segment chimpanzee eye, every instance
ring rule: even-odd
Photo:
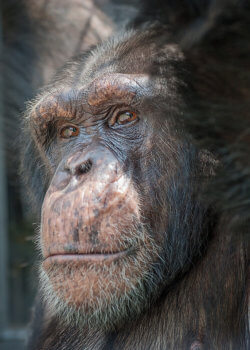
[[[118,125],[124,125],[139,119],[137,112],[125,111],[124,112],[116,113],[115,112],[109,120],[108,123],[110,127],[114,127]]]
[[[116,117],[116,122],[117,124],[121,124],[122,125],[133,121],[137,119],[138,117],[136,113],[135,112],[125,111],[127,112],[123,112]]]
[[[63,128],[60,131],[60,135],[62,138],[66,138],[66,139],[68,138],[75,137],[79,135],[79,128],[78,128],[74,126],[67,126]]]

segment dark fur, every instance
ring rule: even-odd
[[[174,113],[181,121],[178,127],[185,130],[184,134],[194,146],[187,147],[188,153],[179,156],[178,160],[185,170],[188,178],[194,169],[190,164],[192,157],[198,163],[197,152],[209,160],[201,163],[211,169],[211,161],[216,174],[202,189],[198,187],[202,200],[210,208],[200,215],[195,213],[191,222],[182,221],[181,211],[177,213],[180,217],[175,219],[179,224],[183,223],[182,230],[173,231],[176,235],[170,245],[166,244],[166,256],[171,262],[169,268],[174,278],[172,284],[167,286],[156,302],[136,320],[130,319],[126,322],[126,326],[111,333],[95,330],[78,329],[74,326],[63,326],[59,320],[46,318],[46,306],[41,306],[39,297],[33,321],[33,331],[29,344],[29,349],[152,349],[247,349],[249,345],[249,335],[247,323],[247,281],[249,230],[250,163],[249,159],[250,89],[249,68],[250,11],[247,1],[185,1],[160,1],[156,2],[144,1],[140,15],[132,20],[129,26],[136,28],[125,47],[116,49],[110,44],[103,44],[103,49],[95,54],[100,67],[112,65],[112,58],[122,60],[124,51],[132,50],[143,41],[148,45],[150,36],[157,27],[157,36],[155,40],[158,46],[169,42],[178,44],[184,54],[184,62],[172,62],[172,69],[178,81]],[[29,140],[24,148],[23,169],[33,197],[40,207],[48,182],[43,171],[43,165],[33,141]],[[195,185],[191,182],[184,193],[173,192],[168,195],[185,213],[194,210],[188,203],[189,196],[194,190]],[[148,169],[152,169],[156,180],[162,169],[154,157]],[[190,237],[184,237],[185,226],[196,234],[194,242],[190,243]],[[70,64],[81,69],[88,55]],[[170,62],[165,58],[158,66],[152,65],[153,76],[161,63],[165,75],[165,64]],[[175,249],[171,250],[172,245],[180,247],[179,262],[175,255]],[[55,82],[49,88],[58,83],[64,76],[62,71]],[[161,196],[164,191],[156,186],[153,190]],[[101,56],[110,46],[109,57]],[[161,112],[168,109],[161,100]],[[186,182],[184,172],[180,181]],[[152,27],[146,34],[149,23]],[[33,168],[38,169],[34,177]],[[151,186],[156,183],[153,176]],[[163,119],[167,113],[161,113]],[[204,148],[210,151],[204,153]],[[187,248],[189,260],[186,256]]]

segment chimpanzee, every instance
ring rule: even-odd
[[[153,349],[157,350],[180,349],[247,349],[249,342],[247,326],[247,235],[249,228],[249,159],[249,51],[249,7],[246,1],[187,1],[181,2],[144,1],[140,11],[134,12],[126,28],[94,47],[71,59],[40,92],[27,108],[22,141],[23,152],[22,169],[27,186],[35,203],[41,210],[41,223],[37,241],[40,257],[39,269],[40,285],[33,317],[29,349]]]

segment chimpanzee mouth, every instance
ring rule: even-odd
[[[131,254],[131,252],[135,250],[130,248],[125,250],[113,252],[102,252],[80,253],[64,253],[66,252],[51,255],[45,258],[43,262],[50,263],[65,263],[74,261],[75,262],[93,262],[111,261],[116,260]]]

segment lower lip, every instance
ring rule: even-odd
[[[127,255],[129,251],[129,250],[119,252],[106,254],[60,254],[54,255],[47,257],[44,261],[45,264],[58,263],[65,263],[74,261],[75,262],[87,262],[98,263],[107,261],[108,262],[114,261],[123,257]]]

